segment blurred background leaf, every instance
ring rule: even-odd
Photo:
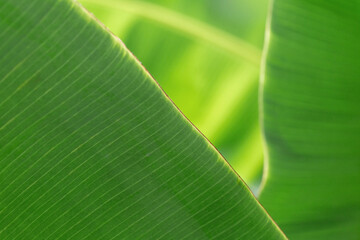
[[[258,182],[261,178],[263,158],[260,134],[258,123],[258,76],[267,8],[267,0],[242,1],[228,0],[149,0],[137,1],[115,0],[80,0],[80,2],[115,34],[120,38],[149,71],[184,114],[188,117],[221,152],[245,181],[255,190]]]
[[[360,73],[360,0],[343,1],[339,0],[325,1],[275,0],[272,15],[272,19],[267,40],[267,53],[263,86],[263,121],[269,161],[264,188],[260,195],[260,201],[290,239],[335,239],[360,240],[360,193],[359,189],[360,179],[360,83],[359,79]]]

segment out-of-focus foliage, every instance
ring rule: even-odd
[[[273,9],[267,44],[267,53],[263,87],[263,121],[268,153],[268,163],[267,176],[264,180],[265,185],[259,199],[290,239],[360,240],[360,88],[360,1],[356,0],[311,1],[297,0],[275,0]]]
[[[246,1],[222,0],[171,0],[147,0],[139,1],[117,0],[79,0],[89,10],[114,33],[118,36],[150,72],[175,103],[183,112],[223,154],[243,179],[252,185],[260,178],[262,169],[262,150],[260,134],[258,123],[258,78],[261,52],[267,8],[267,0]]]

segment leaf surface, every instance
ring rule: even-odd
[[[244,184],[210,143],[184,117],[135,58],[116,37],[112,35],[75,2],[66,0],[43,1],[39,0],[0,0],[0,113],[0,236],[1,240],[24,239],[205,239],[213,238],[226,239],[284,239],[284,236]]]
[[[268,160],[268,166],[263,190],[260,196],[260,201],[284,230],[290,239],[360,239],[360,146],[360,58],[360,2],[356,0],[346,1],[321,1],[275,0],[273,8],[271,23],[268,30],[265,72],[263,80],[263,120]]]
[[[261,176],[263,155],[258,117],[258,86],[259,68],[266,14],[267,0],[171,0],[143,0],[139,1],[117,0],[81,0],[80,2],[107,26],[113,32],[122,39],[126,45],[152,74],[175,103],[184,113],[207,137],[226,158],[234,168],[251,187],[256,187]]]

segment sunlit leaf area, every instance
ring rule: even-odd
[[[360,0],[49,0],[0,0],[0,240],[35,239],[167,239],[360,240]]]
[[[252,188],[257,189],[262,173],[263,155],[258,116],[258,89],[261,55],[263,44],[268,0],[245,1],[223,0],[211,0],[191,1],[187,0],[167,1],[156,0],[150,1],[84,0],[80,2],[117,36],[124,42],[127,47],[140,61],[189,120],[209,139],[240,175]]]

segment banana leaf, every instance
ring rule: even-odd
[[[266,18],[267,0],[238,1],[228,0],[145,0],[139,1],[117,0],[80,0],[81,3],[122,40],[162,86],[164,90],[183,112],[216,147],[226,158],[243,179],[255,190],[261,177],[263,156],[258,116],[258,83],[260,59]]]
[[[262,81],[262,117],[266,146],[266,170],[263,182],[263,189],[260,195],[260,201],[274,218],[290,239],[360,239],[360,77],[360,43],[360,2],[356,0],[344,1],[337,0],[327,1],[275,0],[271,14],[268,31]]]
[[[155,81],[118,38],[111,34],[84,9],[74,1],[66,0],[0,0],[0,113],[0,236],[1,240],[26,239],[206,239],[212,238],[227,239],[286,239],[283,234],[245,185],[216,150],[181,113],[164,93]]]

